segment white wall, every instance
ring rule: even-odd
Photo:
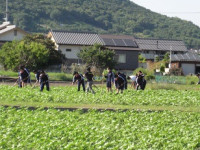
[[[16,29],[12,30],[0,35],[0,41],[6,41],[21,40],[25,35],[25,33],[18,30],[17,31],[17,36],[14,35],[14,30]]]
[[[78,56],[77,55],[80,51],[81,50],[83,49],[83,46],[74,46],[64,45],[60,45],[59,48],[60,51],[61,49],[62,54],[65,54],[66,58],[71,59],[78,59]],[[71,49],[71,51],[69,52],[66,51],[66,49]]]

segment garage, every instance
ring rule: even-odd
[[[182,63],[181,67],[182,65],[182,70],[184,75],[195,74],[195,64]]]

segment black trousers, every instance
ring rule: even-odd
[[[78,81],[78,91],[80,91],[80,87],[82,84],[83,90],[84,92],[85,90],[85,85],[84,80],[82,81]]]
[[[48,92],[50,88],[49,87],[49,82],[43,82],[41,83],[40,84],[40,91],[43,91],[45,85],[46,85],[46,89]]]

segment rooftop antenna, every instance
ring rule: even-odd
[[[6,0],[6,10],[5,14],[6,12],[6,17],[4,19],[7,23],[8,19],[8,0]]]

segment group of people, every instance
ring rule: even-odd
[[[113,92],[112,87],[112,85],[114,85],[116,89],[116,94],[119,94],[119,92],[123,93],[124,92],[122,91],[127,89],[127,85],[128,83],[127,79],[131,79],[133,87],[137,90],[142,89],[140,90],[144,90],[146,85],[146,81],[144,77],[144,75],[140,70],[139,73],[135,75],[137,76],[133,76],[125,77],[127,76],[123,73],[117,72],[119,73],[115,74],[112,71],[112,69],[108,68],[108,72],[105,76],[103,73],[103,75],[106,79],[106,83],[107,91],[109,92]],[[72,84],[73,84],[76,82],[78,82],[78,91],[80,91],[81,84],[84,92],[85,90],[85,82],[84,78],[88,79],[87,80],[87,85],[86,92],[87,94],[90,90],[94,95],[95,93],[92,87],[93,85],[93,78],[94,76],[92,72],[90,66],[87,70],[87,72],[83,75],[75,71],[73,75],[73,79]]]
[[[124,92],[122,91],[127,89],[128,80],[130,80],[132,81],[131,86],[135,88],[133,89],[140,90],[138,89],[144,90],[146,85],[146,81],[144,77],[144,74],[140,71],[134,76],[128,76],[128,77],[123,73],[118,72],[116,74],[112,72],[112,69],[108,68],[107,71],[108,71],[106,75],[103,74],[103,75],[106,79],[106,83],[107,91],[109,92],[113,92],[112,87],[113,84],[116,90],[116,94],[122,93]],[[73,78],[72,83],[73,84],[77,82],[78,84],[78,91],[80,91],[80,87],[82,86],[84,93],[86,90],[86,93],[90,92],[95,95],[95,91],[93,90],[93,86],[95,86],[93,83],[94,78],[94,74],[91,71],[91,67],[87,68],[87,72],[83,75],[75,71],[73,74]],[[39,82],[40,86],[40,91],[43,91],[45,85],[48,92],[50,90],[49,83],[49,78],[47,74],[43,71],[35,70],[33,72],[35,75],[35,79],[36,81],[34,85],[33,86],[34,88]],[[30,73],[26,67],[24,66],[20,66],[19,69],[19,74],[18,72],[19,77],[16,83],[18,82],[19,87],[24,87],[29,83],[32,87],[30,75]],[[87,86],[85,89],[85,78],[87,81]]]
[[[19,67],[18,78],[16,82],[17,84],[18,82],[19,87],[22,88],[26,86],[27,83],[28,85],[28,83],[32,86],[31,82],[31,78],[30,73],[26,67],[22,65],[22,66]],[[37,85],[39,82],[40,86],[40,91],[43,91],[44,87],[45,85],[46,87],[46,88],[49,92],[50,87],[49,89],[49,78],[47,74],[42,70],[43,71],[36,70],[32,71],[34,72],[36,81],[33,87]]]

